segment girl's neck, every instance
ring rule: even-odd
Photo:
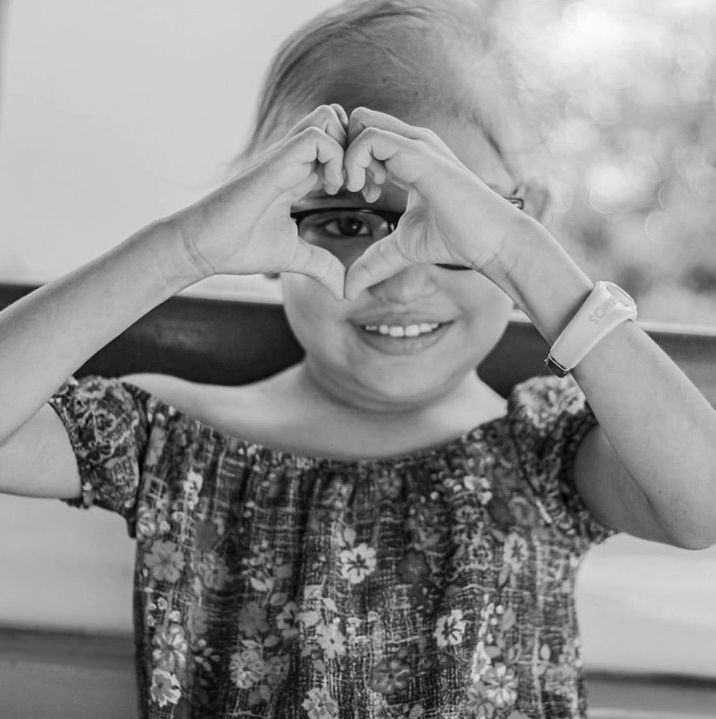
[[[359,459],[396,456],[440,445],[463,435],[478,425],[505,415],[506,401],[472,373],[449,391],[430,401],[392,409],[367,407],[351,403],[344,395],[337,395],[315,378],[307,364],[302,363],[258,383],[235,388],[228,403],[209,402],[209,422],[233,435],[276,449],[301,455],[347,459]]]
[[[380,422],[399,418],[404,420],[462,406],[469,406],[474,410],[488,399],[492,400],[497,396],[474,372],[470,372],[448,385],[428,395],[400,399],[376,396],[357,387],[352,387],[338,381],[306,359],[286,373],[285,377],[295,396],[305,401],[322,405],[326,410]]]

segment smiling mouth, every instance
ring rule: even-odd
[[[425,322],[406,325],[388,324],[377,324],[359,325],[367,333],[374,335],[399,339],[409,339],[431,334],[450,323],[446,322],[442,323],[438,322]]]

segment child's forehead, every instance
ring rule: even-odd
[[[344,42],[337,46],[324,48],[320,60],[324,69],[317,84],[315,77],[311,78],[319,91],[343,96],[346,104],[356,106],[367,103],[362,100],[369,99],[374,104],[403,108],[409,112],[436,111],[447,102],[457,104],[464,100],[468,87],[474,80],[465,61],[457,52],[457,46],[448,50],[443,42],[436,42],[435,38],[423,37],[419,45],[397,32],[388,49],[381,44],[374,46],[369,42]]]
[[[487,60],[471,60],[458,43],[446,43],[445,39],[425,34],[416,42],[416,36],[397,31],[388,50],[381,41],[375,47],[369,42],[346,41],[324,49],[322,57],[314,57],[312,63],[298,66],[295,71],[293,87],[287,91],[284,104],[274,108],[281,117],[284,131],[320,104],[338,103],[349,113],[356,107],[364,106],[393,115],[412,125],[423,126],[445,134],[448,128],[451,134],[475,138],[484,133],[485,118],[491,118],[499,104],[493,94],[497,89],[493,79],[483,75]],[[315,73],[317,65],[323,68],[319,75]],[[494,145],[487,136],[488,144]]]

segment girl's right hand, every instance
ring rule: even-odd
[[[226,185],[168,219],[178,230],[186,258],[200,278],[218,274],[245,274],[295,272],[309,276],[321,283],[338,299],[343,299],[345,268],[335,256],[324,249],[309,245],[299,238],[296,224],[290,216],[291,206],[316,187],[323,185],[328,193],[335,194],[343,184],[343,159],[347,138],[348,117],[340,104],[320,105],[295,125],[284,138],[267,148],[251,166]]]

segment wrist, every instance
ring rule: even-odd
[[[153,245],[157,271],[168,292],[173,295],[214,273],[203,269],[188,250],[184,237],[184,232],[174,217],[165,219],[159,220],[147,227],[146,231],[150,233],[148,241]]]
[[[577,312],[550,348],[545,363],[554,374],[561,377],[574,369],[584,358],[603,338],[624,321],[637,319],[637,310],[633,298],[621,288],[608,281],[598,281]]]
[[[509,235],[505,241],[501,258],[493,271],[495,276],[490,278],[513,299],[519,309],[526,314],[549,346],[551,346],[594,287],[594,283],[566,252],[550,232],[535,220],[527,217],[520,231]]]

